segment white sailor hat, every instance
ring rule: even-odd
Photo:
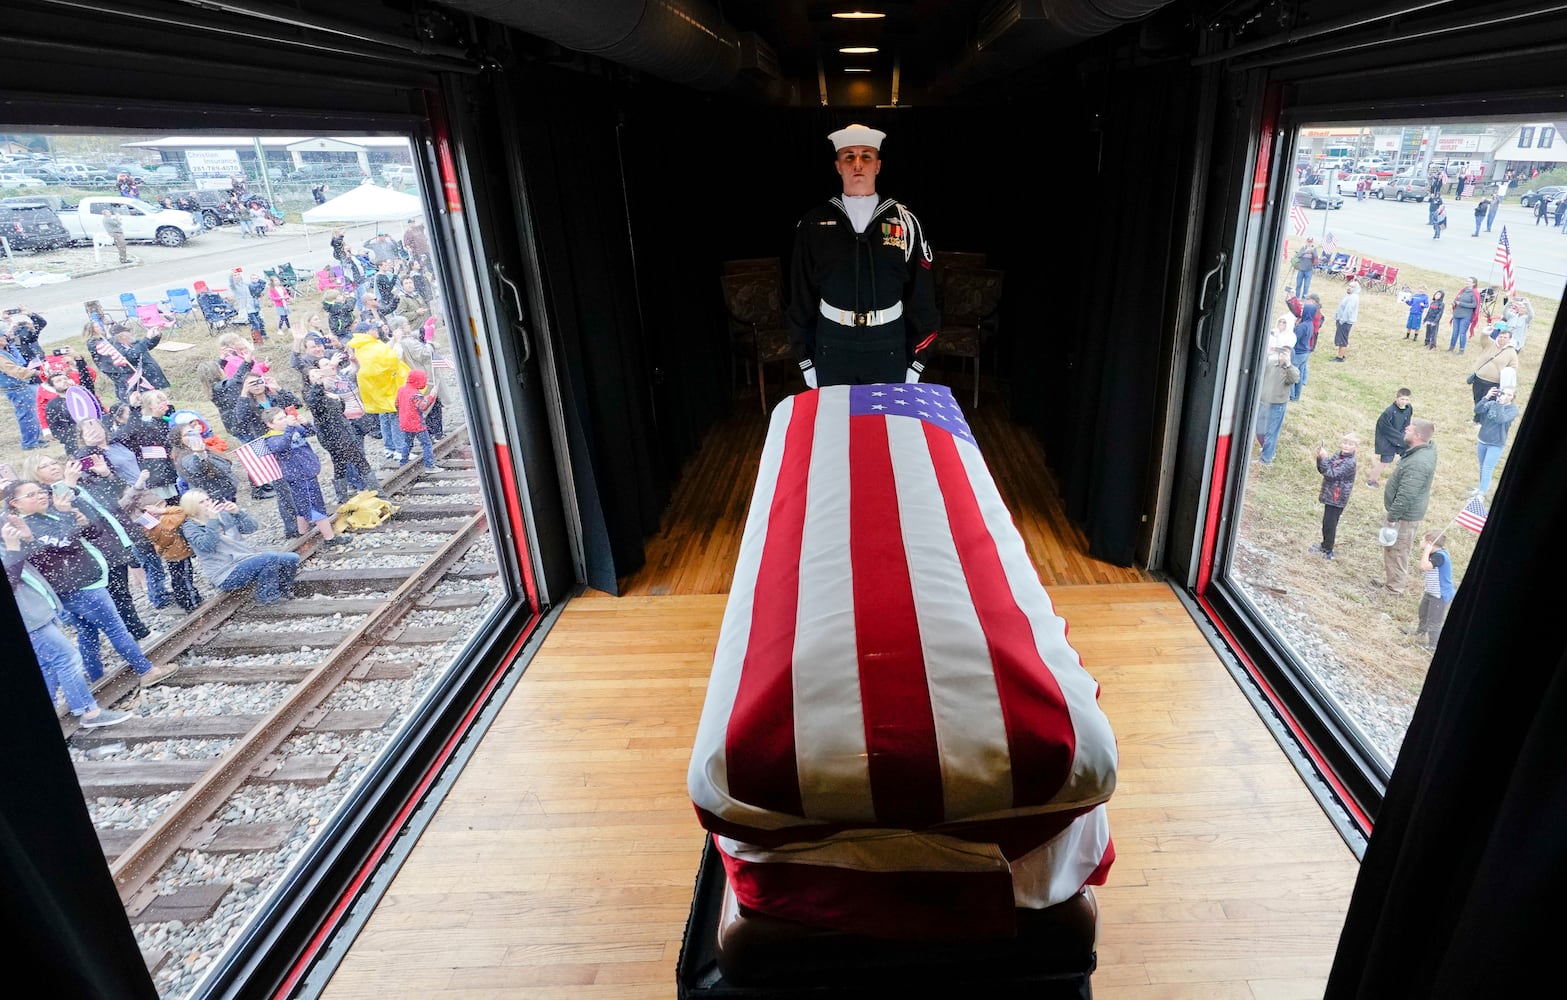
[[[886,133],[860,124],[852,124],[844,128],[830,133],[829,138],[835,151],[852,146],[868,146],[879,151],[881,143],[886,138]]]

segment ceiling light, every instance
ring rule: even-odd
[[[867,73],[871,72],[871,69],[867,67],[845,67],[843,72],[852,73]]]
[[[851,46],[847,47],[841,47],[838,51],[843,54],[873,54],[879,51],[878,47],[868,46]]]
[[[886,17],[885,13],[855,10],[856,11],[836,12],[832,13],[832,17],[838,19],[852,20],[861,19],[880,19]]]

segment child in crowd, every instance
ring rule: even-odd
[[[231,332],[219,335],[216,342],[220,350],[219,358],[226,378],[234,378],[249,361],[248,371],[254,371],[258,374],[265,374],[268,370],[268,365],[264,360],[256,358],[253,344],[249,339]]]
[[[232,461],[208,447],[205,427],[200,421],[192,420],[177,425],[173,434],[177,444],[172,450],[183,481],[188,489],[199,489],[221,501],[236,501],[238,484]]]
[[[1317,455],[1317,467],[1323,478],[1318,501],[1324,505],[1321,543],[1310,546],[1309,551],[1321,554],[1325,560],[1333,561],[1338,523],[1351,495],[1356,477],[1356,455],[1360,438],[1355,433],[1342,435],[1339,453],[1330,456],[1324,444],[1320,445]]]
[[[1405,340],[1409,341],[1418,346],[1421,342],[1421,329],[1430,300],[1425,287],[1419,287],[1410,297],[1407,303],[1408,311],[1406,326]]]
[[[1431,294],[1430,303],[1424,315],[1424,345],[1427,349],[1432,351],[1436,349],[1437,335],[1445,307],[1445,292],[1439,289]]]
[[[421,446],[423,466],[425,470],[435,470],[432,440],[424,418],[435,402],[435,397],[427,393],[427,375],[423,370],[413,369],[408,373],[405,383],[399,390],[396,397],[397,417],[400,428],[404,433],[399,465],[406,465],[410,458],[413,441],[416,437]]]
[[[255,442],[257,450],[268,452],[277,458],[283,474],[282,488],[290,493],[298,531],[302,534],[311,522],[315,524],[326,544],[334,547],[349,544],[349,538],[334,535],[331,514],[328,510],[317,478],[321,470],[320,462],[308,440],[315,430],[287,408],[275,407],[263,411],[262,418],[269,430]]]
[[[1412,392],[1407,386],[1397,390],[1394,401],[1380,414],[1375,428],[1374,445],[1379,464],[1367,480],[1367,485],[1376,488],[1380,486],[1380,481],[1396,459],[1404,454],[1408,447],[1404,439],[1404,432],[1414,416],[1411,402]]]
[[[274,275],[269,280],[267,292],[277,314],[279,329],[291,329],[289,306],[292,296],[290,290],[282,283],[280,278]]]
[[[1423,577],[1423,592],[1418,611],[1418,623],[1414,629],[1400,628],[1404,633],[1413,637],[1428,649],[1436,648],[1446,615],[1455,593],[1450,556],[1445,548],[1446,538],[1443,532],[1429,531],[1424,534],[1420,567]]]

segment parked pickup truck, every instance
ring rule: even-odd
[[[204,227],[200,214],[179,210],[163,210],[139,199],[111,196],[83,197],[74,210],[57,211],[60,220],[75,242],[90,242],[95,235],[104,235],[103,217],[111,205],[116,208],[122,221],[126,242],[156,242],[164,246],[176,247],[202,232]]]

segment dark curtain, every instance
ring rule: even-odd
[[[0,799],[0,911],[3,915],[4,966],[13,980],[49,984],[40,991],[52,996],[114,1000],[157,997],[96,837],[64,740],[9,586],[0,586],[0,633],[10,651],[6,724],[0,727],[0,751],[9,762]]]
[[[609,593],[618,593],[618,579],[642,567],[645,558],[643,539],[655,531],[670,488],[667,479],[658,474],[661,440],[650,392],[649,369],[640,317],[621,167],[619,98],[613,85],[599,78],[540,66],[529,68],[513,77],[525,179],[554,342],[562,358],[564,412],[587,565],[587,584]]]
[[[1567,636],[1553,630],[1548,619],[1562,610],[1562,554],[1548,538],[1567,506],[1567,452],[1559,429],[1567,423],[1567,372],[1558,343],[1567,332],[1567,313],[1558,313],[1548,352],[1529,398],[1490,516],[1455,598],[1365,853],[1327,989],[1327,1000],[1557,995],[1558,957],[1567,885]],[[1469,428],[1437,428],[1437,448],[1470,449]],[[1426,525],[1446,523],[1457,511],[1430,511]]]
[[[1178,256],[1177,230],[1184,220],[1179,194],[1188,181],[1183,127],[1190,117],[1188,103],[1189,67],[1172,64],[1139,68],[1102,68],[1078,81],[1049,88],[1058,95],[1070,86],[1078,114],[1058,123],[1073,153],[1070,170],[1045,171],[1057,203],[1042,228],[1038,282],[1022,289],[1031,301],[1013,303],[1036,313],[1038,337],[1025,343],[1017,367],[1037,376],[1014,392],[1014,412],[1041,435],[1069,517],[1086,535],[1091,556],[1118,565],[1132,565],[1149,504],[1151,456],[1160,445],[1162,415],[1158,410],[1171,275]],[[1010,299],[1023,282],[1008,282]]]

